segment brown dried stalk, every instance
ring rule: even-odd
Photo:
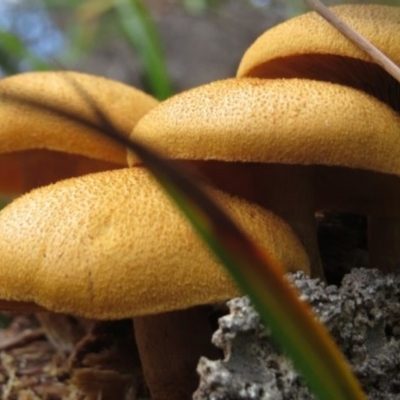
[[[400,67],[396,64],[375,46],[336,15],[319,0],[303,0],[305,4],[306,4],[320,15],[357,46],[364,51],[378,64],[395,79],[400,83]]]

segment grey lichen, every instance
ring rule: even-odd
[[[301,271],[288,277],[300,291],[302,300],[310,303],[318,317],[326,325],[352,366],[370,400],[392,400],[400,399],[400,274],[384,276],[376,270],[357,269],[345,277],[340,287],[328,286],[315,279],[308,279]],[[261,325],[259,317],[252,307],[247,296],[229,301],[230,314],[220,319],[219,326],[213,337],[213,343],[224,351],[224,360],[211,361],[205,358],[201,359],[198,366],[200,385],[194,396],[194,400],[238,400],[242,399],[283,400],[306,400],[314,399],[292,366],[291,362],[278,351],[271,340],[267,330]]]

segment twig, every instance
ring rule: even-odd
[[[400,67],[375,46],[360,34],[344,22],[319,0],[303,0],[308,6],[314,10],[332,25],[357,46],[365,52],[378,64],[387,72],[399,82],[400,82]]]
[[[10,338],[5,338],[0,341],[0,351],[10,350],[16,347],[21,347],[29,343],[40,339],[45,336],[45,332],[43,328],[38,328],[34,329],[30,329],[26,330],[21,333]]]

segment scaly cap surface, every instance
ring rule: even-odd
[[[58,116],[42,110],[10,100],[6,97],[11,95],[34,101],[43,102],[47,104],[78,115],[91,121],[96,121],[96,117],[92,111],[90,105],[79,88],[85,91],[117,126],[128,135],[134,125],[146,112],[157,104],[156,100],[141,91],[118,82],[99,77],[73,72],[33,72],[13,76],[0,80],[0,118],[2,122],[0,133],[0,153],[5,153],[33,149],[47,149],[82,155],[103,160],[124,164],[124,149],[98,134],[94,135],[92,130],[75,121]]]
[[[46,182],[45,176],[49,175],[49,182],[86,172],[108,169],[113,166],[126,166],[126,150],[105,137],[101,133],[101,126],[96,130],[87,127],[77,121],[53,114],[48,111],[13,100],[15,96],[34,102],[38,102],[98,123],[85,94],[115,123],[118,128],[128,136],[134,125],[146,112],[158,103],[155,99],[141,91],[118,82],[99,77],[73,72],[32,72],[12,76],[0,80],[0,177],[0,191],[17,193],[36,186],[28,175],[41,164],[41,179]]]
[[[400,113],[400,84],[379,65],[325,20],[315,13],[309,13],[284,22],[261,35],[247,51],[241,61],[238,72],[237,77],[253,77],[274,79],[279,78],[298,78],[311,79],[341,84],[358,89],[370,94],[389,105]],[[400,63],[398,44],[400,37],[400,8],[376,5],[346,5],[333,8],[333,12],[345,21],[352,28],[369,40],[395,62]]]
[[[309,165],[313,164],[342,166],[400,175],[400,118],[390,107],[363,92],[340,85],[303,79],[268,80],[251,78],[242,78],[214,82],[177,95],[161,103],[142,118],[135,127],[131,136],[159,151],[168,158],[187,160],[216,160],[232,162],[253,162]],[[131,164],[137,162],[135,156],[131,154]]]
[[[332,54],[372,62],[369,56],[346,38],[336,29],[315,12],[310,12],[288,20],[268,30],[255,41],[246,52],[242,59],[237,73],[238,77],[249,76],[260,76],[261,70],[257,75],[252,71],[273,60],[295,55],[314,54]],[[332,7],[332,11],[336,14],[355,30],[369,40],[395,62],[400,63],[399,43],[400,33],[400,8],[380,5],[343,5]]]
[[[222,301],[239,293],[236,287],[183,217],[170,202],[148,172],[140,168],[126,169],[89,175],[64,181],[34,191],[16,200],[0,213],[0,299],[15,301],[33,302],[53,311],[100,319],[115,319],[182,309],[196,305]],[[288,226],[277,217],[257,206],[215,190],[209,190],[212,196],[262,247],[266,249],[289,271],[300,270],[309,271],[309,261],[303,248]]]

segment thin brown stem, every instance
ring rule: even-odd
[[[398,217],[370,216],[368,225],[369,235],[369,264],[371,268],[376,268],[386,273],[396,272],[400,270],[400,248],[399,244],[400,234],[400,218]]]
[[[27,345],[27,344],[43,338],[45,336],[45,332],[43,328],[38,328],[34,329],[27,329],[11,337],[7,337],[0,341],[0,352]]]
[[[196,372],[196,367],[201,355],[210,358],[216,358],[220,356],[218,349],[211,344],[212,331],[208,319],[209,307],[195,307],[190,309],[149,316],[137,317],[134,320],[135,335],[145,378],[153,400],[185,400],[191,398],[192,394],[197,389],[199,379]]]

